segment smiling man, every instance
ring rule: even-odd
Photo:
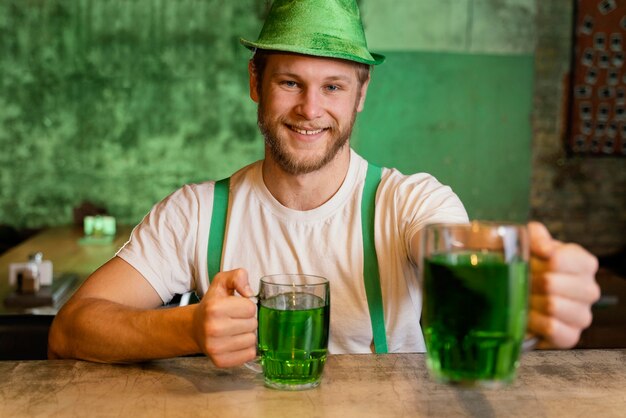
[[[361,81],[358,77],[359,64],[332,58],[310,57],[296,54],[257,52],[255,59],[250,63],[251,85],[251,97],[258,105],[258,122],[266,142],[266,157],[263,166],[263,177],[270,180],[265,182],[272,194],[285,206],[303,210],[313,209],[319,206],[337,191],[347,172],[350,161],[349,141],[356,114],[362,110],[369,79]],[[265,62],[263,74],[255,70],[259,59]]]
[[[251,81],[251,97],[258,105],[258,116],[259,126],[265,138],[268,150],[267,159],[270,159],[284,171],[292,175],[306,174],[320,170],[327,166],[341,150],[345,154],[357,113],[363,109],[369,78],[361,79],[357,76],[359,71],[369,71],[365,64],[351,63],[345,60],[316,58],[293,54],[283,54],[258,51],[250,65]],[[265,78],[257,69],[263,59]],[[302,157],[294,155],[300,149]],[[289,136],[295,138],[290,144]]]
[[[265,159],[243,168],[226,180],[185,186],[155,206],[133,232],[128,243],[113,258],[93,274],[62,309],[52,325],[49,342],[50,358],[69,357],[108,362],[132,361],[205,352],[218,367],[236,366],[256,357],[256,306],[246,297],[257,293],[259,277],[270,274],[299,272],[329,277],[332,297],[329,353],[417,352],[426,350],[420,326],[421,292],[418,283],[419,231],[430,222],[467,222],[467,214],[455,193],[426,173],[406,175],[394,169],[374,167],[350,149],[350,135],[357,114],[364,108],[371,66],[383,63],[384,57],[368,51],[357,6],[354,0],[275,0],[258,40],[241,42],[255,53],[249,64],[251,98],[258,103],[258,124],[265,138]],[[570,347],[577,343],[581,331],[591,323],[591,304],[600,296],[595,279],[597,260],[578,245],[555,242],[543,226],[534,222],[530,227],[534,264],[529,330],[541,338],[543,347]],[[202,298],[199,304],[165,309],[158,309],[175,295],[193,290]],[[366,228],[375,231],[368,242]]]

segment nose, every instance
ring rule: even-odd
[[[300,96],[300,100],[296,109],[297,114],[307,120],[313,120],[318,118],[322,115],[323,103],[322,104],[323,99],[320,93],[314,89],[308,88],[303,90]]]

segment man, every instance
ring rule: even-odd
[[[372,178],[369,164],[348,147],[355,115],[363,109],[369,81],[369,66],[382,63],[384,57],[368,52],[356,2],[349,0],[275,1],[257,42],[241,41],[256,52],[249,65],[251,98],[258,103],[258,121],[266,143],[265,159],[240,170],[229,179],[227,199],[220,194],[224,187],[211,182],[185,186],[155,206],[133,232],[130,240],[120,252],[91,276],[59,313],[51,328],[49,344],[50,358],[68,357],[107,362],[119,362],[204,353],[219,367],[237,366],[256,357],[256,305],[246,298],[256,293],[261,275],[300,272],[329,277],[332,291],[330,353],[372,352],[373,334],[364,282],[364,260],[372,260],[364,250],[361,220],[364,188]],[[467,215],[456,194],[427,174],[406,175],[385,168],[375,181],[374,243],[382,301],[386,342],[389,352],[425,351],[420,325],[421,295],[418,284],[419,231],[430,222],[467,222]],[[555,242],[541,224],[529,225],[534,258],[529,331],[542,338],[541,346],[563,348],[576,345],[581,331],[591,323],[591,305],[600,295],[595,279],[597,260],[578,245]],[[165,309],[158,308],[174,296],[194,289],[202,298],[199,304]],[[221,211],[228,213],[223,229],[220,225]],[[228,203],[220,209],[222,199]]]

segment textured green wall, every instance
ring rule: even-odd
[[[125,223],[136,223],[151,206],[181,184],[229,174],[239,166],[262,157],[262,144],[257,135],[255,106],[248,97],[246,63],[250,53],[238,44],[241,33],[257,32],[265,6],[254,0],[230,2],[203,0],[50,0],[44,1],[0,0],[0,223],[20,226],[71,223],[72,208],[87,200],[103,206]]]
[[[225,176],[245,164],[262,157],[262,142],[256,128],[255,104],[248,98],[246,62],[250,53],[238,44],[239,36],[257,36],[267,2],[263,0],[0,0],[0,224],[30,227],[71,222],[72,208],[87,200],[104,206],[124,223],[136,223],[154,203],[184,183]],[[471,216],[524,219],[528,210],[534,0],[397,0],[391,8],[387,0],[360,0],[370,48],[388,55],[388,62],[376,69],[365,110],[357,121],[353,143],[359,152],[379,163],[398,167],[405,172],[427,171],[454,187],[466,204]]]

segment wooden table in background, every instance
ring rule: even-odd
[[[135,417],[269,417],[276,418],[337,417],[341,418],[396,417],[534,417],[585,417],[622,418],[626,416],[626,350],[569,350],[565,351],[536,351],[527,354],[522,358],[517,380],[508,388],[493,390],[479,390],[458,388],[435,383],[429,379],[424,366],[424,354],[346,355],[330,355],[320,387],[302,392],[287,392],[264,388],[261,376],[245,368],[217,369],[204,357],[179,358],[127,365],[109,365],[70,360],[40,361],[0,361],[0,417],[63,416]]]
[[[57,227],[44,230],[6,252],[0,256],[0,298],[1,300],[13,290],[8,284],[9,264],[27,261],[30,254],[39,251],[43,253],[44,259],[52,261],[54,274],[73,273],[77,275],[80,283],[99,267],[111,258],[115,253],[128,239],[131,229],[127,227],[119,227],[115,238],[111,244],[83,244],[79,242],[83,232],[81,228],[69,227]],[[0,314],[15,313],[14,309],[7,309],[0,300]],[[48,313],[59,309],[59,305],[50,309],[40,309],[30,310],[31,313],[43,312]]]
[[[120,227],[113,242],[105,244],[81,244],[82,229],[71,227],[59,227],[45,230],[33,236],[0,256],[0,360],[34,360],[47,358],[47,344],[49,327],[59,309],[80,284],[96,269],[114,256],[115,252],[125,243],[130,234],[130,227]],[[54,276],[72,275],[76,280],[66,282],[67,290],[53,305],[31,308],[6,307],[4,301],[14,290],[8,283],[9,264],[19,262],[26,262],[29,255],[40,250],[46,260],[52,261]],[[63,283],[62,279],[58,278],[56,283]],[[0,412],[0,418],[5,416]]]

